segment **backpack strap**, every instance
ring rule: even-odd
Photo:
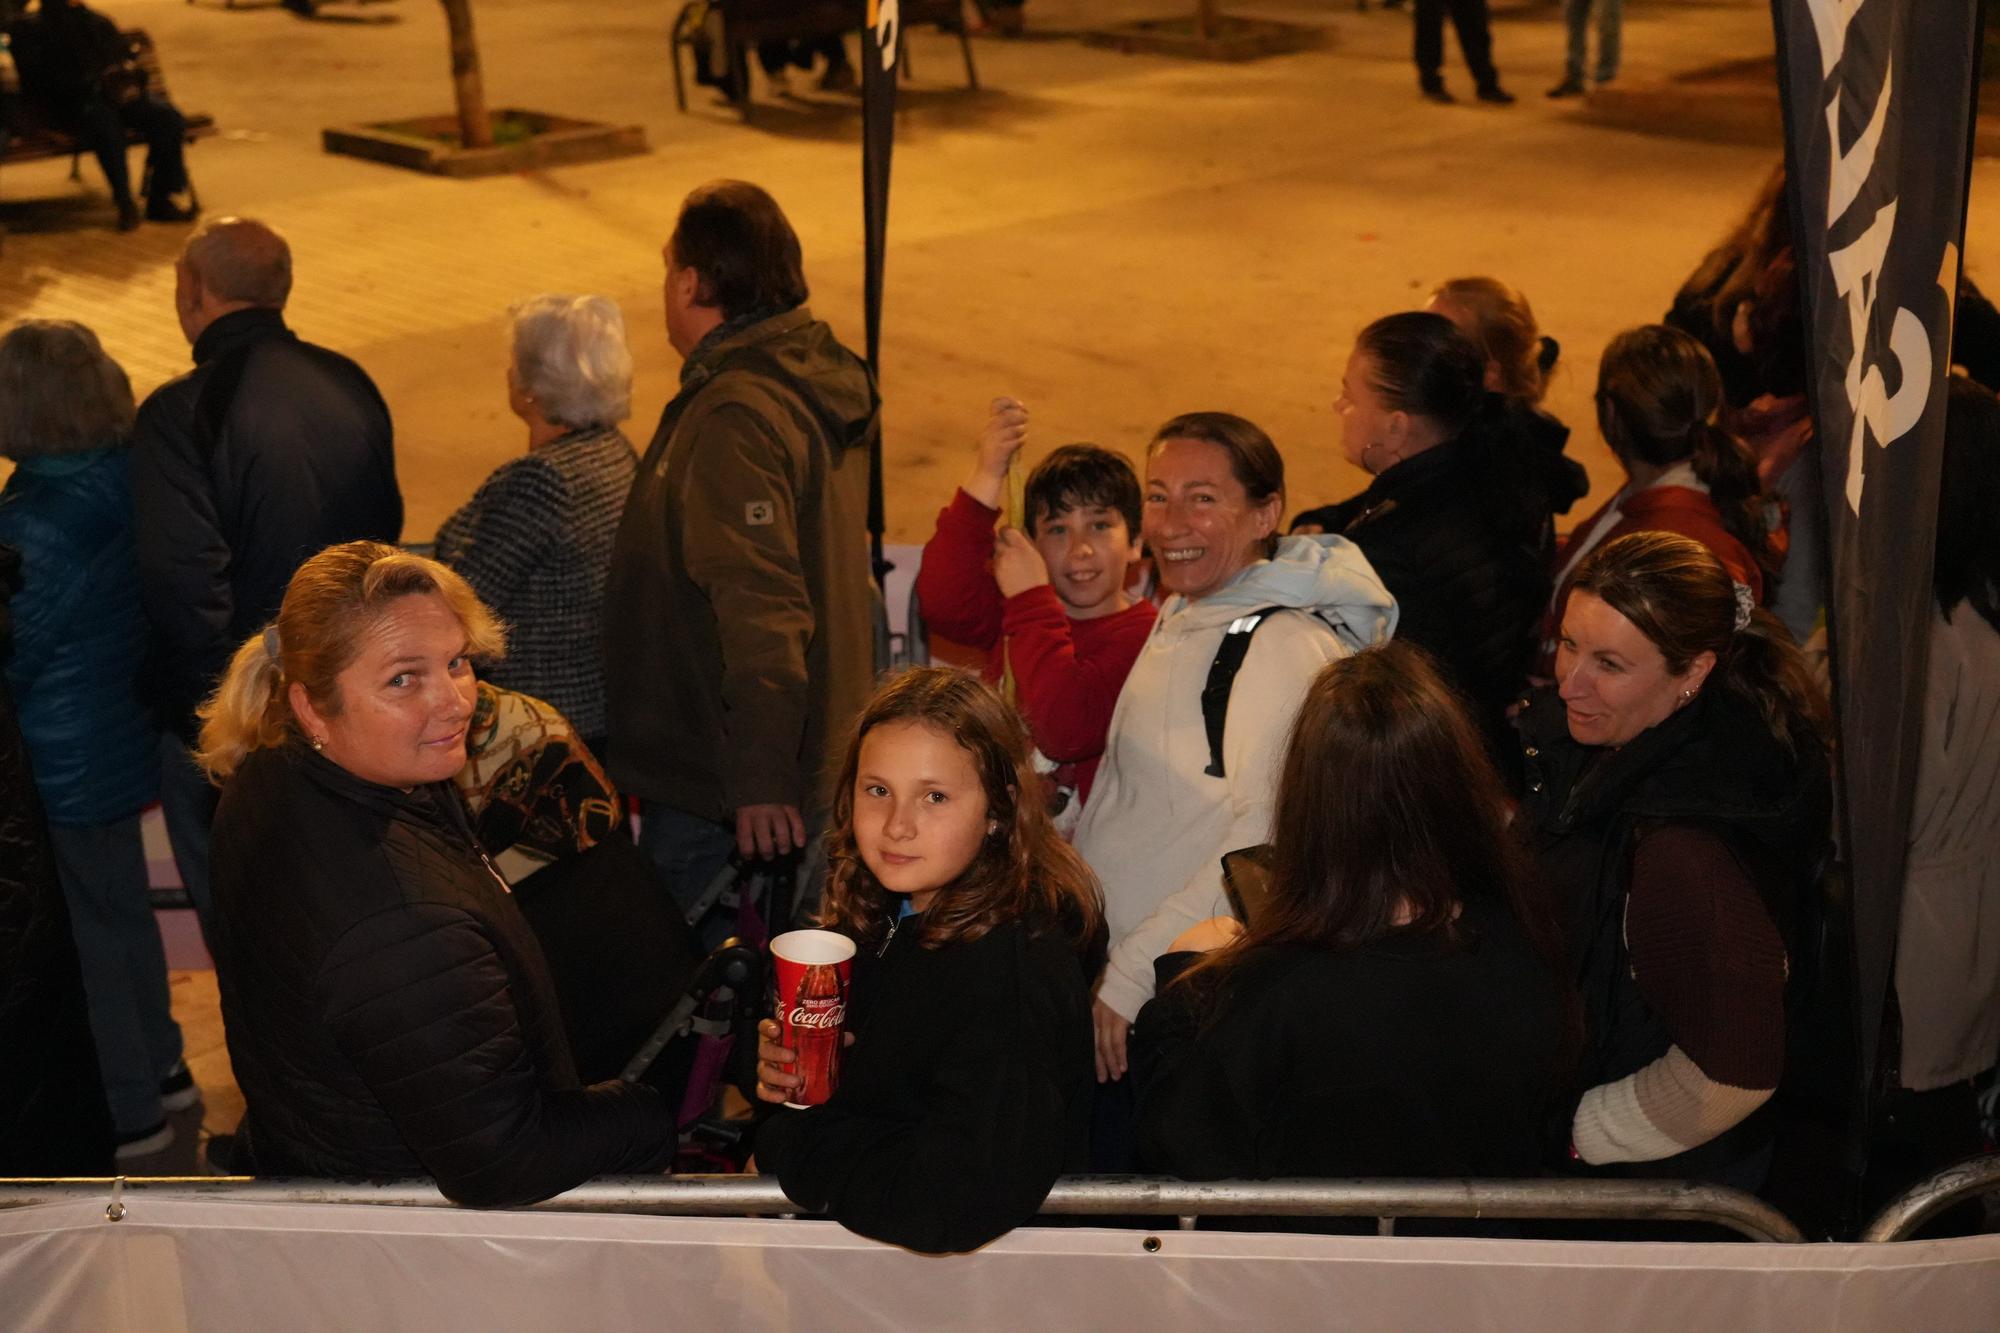
[[[1242,616],[1230,623],[1212,661],[1201,697],[1201,708],[1211,761],[1204,771],[1209,776],[1226,777],[1223,755],[1223,744],[1228,708],[1234,681],[1246,657],[1256,630],[1270,617],[1289,608],[1272,605]]]

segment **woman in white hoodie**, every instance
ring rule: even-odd
[[[1154,962],[1188,926],[1228,912],[1220,876],[1223,854],[1268,841],[1277,772],[1295,715],[1313,680],[1327,663],[1387,638],[1396,624],[1396,604],[1357,547],[1339,536],[1278,537],[1285,500],[1282,458],[1268,436],[1251,422],[1229,414],[1208,412],[1178,416],[1158,430],[1147,456],[1143,532],[1168,599],[1120,694],[1095,788],[1075,843],[1102,882],[1113,949],[1094,1002],[1098,1077],[1105,1082],[1124,1076],[1129,1024],[1154,990]],[[1228,693],[1216,775],[1202,699],[1224,638],[1263,611]]]

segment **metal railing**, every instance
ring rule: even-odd
[[[1863,1243],[1884,1243],[1908,1240],[1918,1228],[1944,1210],[1964,1200],[2000,1189],[2000,1154],[1976,1157],[1952,1166],[1913,1186],[1888,1204],[1865,1229],[1860,1238]]]
[[[1192,1229],[1199,1217],[1375,1218],[1379,1235],[1392,1235],[1398,1218],[1541,1220],[1658,1221],[1721,1226],[1754,1241],[1801,1242],[1805,1239],[1790,1219],[1761,1199],[1734,1189],[1672,1181],[1568,1180],[1307,1180],[1187,1182],[1165,1177],[1081,1176],[1059,1179],[1041,1208],[1043,1216],[1155,1217],[1176,1219],[1181,1229]],[[200,1176],[196,1177],[0,1178],[0,1208],[82,1200],[104,1200],[111,1220],[123,1218],[127,1199],[144,1196],[288,1203],[453,1206],[427,1179],[375,1183]],[[743,1175],[607,1176],[530,1207],[537,1211],[693,1216],[790,1216],[799,1212],[773,1178]]]

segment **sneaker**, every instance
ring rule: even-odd
[[[185,1063],[179,1061],[160,1083],[160,1100],[163,1109],[172,1113],[184,1110],[202,1101],[202,1092]]]
[[[174,1142],[175,1134],[171,1124],[163,1120],[156,1125],[132,1134],[118,1136],[114,1153],[115,1160],[122,1161],[144,1157],[163,1151]]]
[[[1562,82],[1547,91],[1546,96],[1551,99],[1560,99],[1581,96],[1587,91],[1581,80],[1574,78],[1566,77]]]

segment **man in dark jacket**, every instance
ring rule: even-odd
[[[809,313],[798,238],[773,199],[754,184],[722,180],[689,195],[666,249],[665,318],[671,343],[684,356],[681,391],[668,405],[640,467],[614,549],[605,609],[611,776],[642,799],[642,840],[684,904],[692,904],[737,850],[745,859],[781,856],[803,846],[829,798],[821,783],[829,754],[865,699],[873,671],[872,605],[865,529],[871,431],[877,429],[877,398],[866,366]]]
[[[126,40],[114,22],[76,0],[43,0],[36,14],[9,22],[8,33],[24,98],[55,126],[71,134],[96,156],[112,191],[121,231],[137,228],[142,216],[131,190],[126,137],[127,128],[139,131],[148,143],[146,220],[183,223],[195,216],[192,204],[177,203],[176,196],[190,190],[184,155],[187,122],[179,111],[137,78]]]
[[[207,826],[213,815],[214,794],[187,755],[198,728],[194,710],[214,687],[235,648],[274,617],[292,574],[304,560],[327,545],[358,539],[397,541],[403,521],[388,408],[366,372],[344,356],[303,341],[288,329],[281,313],[291,288],[291,256],[284,239],[259,222],[227,217],[204,225],[188,242],[177,265],[176,307],[196,368],[156,390],[139,409],[131,471],[142,594],[153,636],[147,673],[163,729],[162,800],[177,863],[198,911],[208,913]]]

